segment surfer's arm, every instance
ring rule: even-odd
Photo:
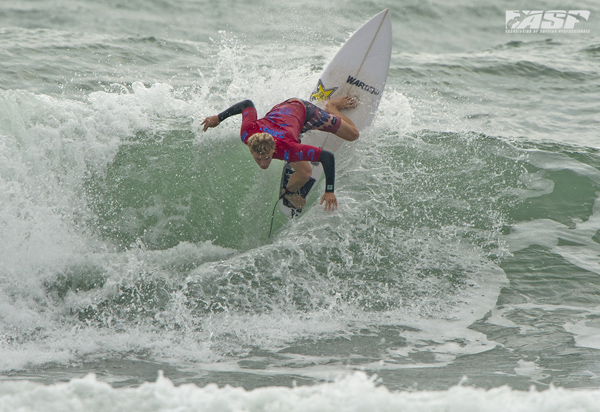
[[[326,182],[326,193],[329,192],[334,193],[335,169],[335,159],[333,153],[326,150],[322,150],[318,160],[322,165],[325,174]]]
[[[227,118],[234,115],[241,114],[245,109],[250,107],[254,108],[254,103],[250,100],[245,100],[235,104],[219,114],[218,115],[219,122],[221,122]]]
[[[254,108],[254,103],[250,100],[245,100],[235,104],[217,115],[207,117],[201,124],[203,127],[203,131],[206,131],[210,126],[210,128],[218,126],[222,121],[229,117],[242,113],[245,109],[250,108]]]
[[[320,204],[325,203],[325,209],[331,211],[335,210],[337,207],[337,200],[334,191],[335,169],[335,159],[333,153],[325,150],[322,150],[320,155],[318,161],[322,164],[325,175],[326,183],[326,190],[323,196],[322,196]]]

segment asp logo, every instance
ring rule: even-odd
[[[507,10],[505,16],[505,21],[506,33],[588,33],[591,31],[583,26],[575,28],[578,23],[584,23],[588,22],[591,14],[589,10],[550,10],[546,11],[538,10]]]

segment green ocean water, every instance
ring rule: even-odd
[[[563,388],[596,389],[599,383],[600,209],[600,118],[598,114],[600,41],[594,24],[598,13],[593,2],[578,2],[560,7],[591,10],[588,34],[505,34],[505,10],[528,7],[509,3],[476,6],[465,1],[388,4],[380,2],[322,3],[162,1],[142,2],[2,2],[0,21],[0,299],[0,384],[21,380],[43,383],[70,382],[91,372],[118,389],[156,380],[159,369],[174,383],[233,385],[245,388],[318,384],[358,370],[377,377],[390,390],[447,390],[458,383],[486,389],[507,385],[514,390]],[[203,134],[200,121],[238,101],[251,97],[260,114],[290,96],[306,97],[336,50],[361,23],[388,6],[393,14],[394,46],[389,78],[376,119],[359,140],[336,151],[336,192],[341,207],[334,214],[323,211],[314,194],[300,220],[275,215],[273,237],[268,234],[282,163],[260,171],[239,140],[240,119],[233,118]]]

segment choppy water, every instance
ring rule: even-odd
[[[205,406],[252,410],[285,400],[290,410],[316,404],[325,410],[350,408],[362,399],[375,409],[406,407],[413,411],[475,404],[490,411],[509,402],[529,410],[569,410],[570,405],[596,405],[600,396],[600,113],[600,44],[597,3],[587,0],[568,2],[560,7],[591,10],[587,34],[505,34],[505,10],[533,8],[504,1],[481,5],[465,1],[351,2],[210,2],[198,1],[68,2],[0,1],[0,404],[0,410],[76,408],[85,400],[89,411],[109,404],[116,411],[154,398],[143,410]],[[290,221],[276,214],[273,238],[268,237],[271,210],[277,198],[280,166],[261,171],[238,140],[239,119],[234,118],[202,134],[201,120],[242,99],[252,98],[261,114],[289,96],[307,97],[325,65],[354,30],[387,6],[392,12],[394,44],[389,80],[374,124],[336,154],[339,212],[326,214],[313,196],[303,218]],[[26,394],[45,393],[39,402]],[[533,385],[539,392],[523,392]]]

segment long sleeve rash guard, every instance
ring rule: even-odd
[[[284,102],[271,109],[264,118],[258,119],[256,110],[251,100],[244,100],[218,114],[219,122],[238,114],[243,114],[243,119],[240,133],[242,141],[246,144],[248,138],[252,135],[258,133],[269,133],[275,140],[276,150],[273,157],[287,162],[308,161],[317,161],[322,164],[326,179],[326,192],[334,192],[335,172],[335,159],[333,153],[314,146],[302,144],[297,140],[305,121],[306,114],[303,104],[295,100]]]

